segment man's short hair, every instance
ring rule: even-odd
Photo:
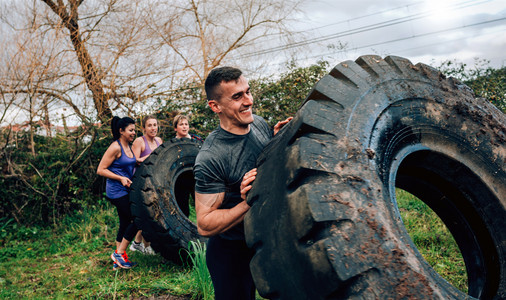
[[[211,100],[218,100],[222,96],[218,87],[223,82],[238,81],[240,76],[242,75],[242,71],[238,69],[233,67],[229,67],[225,66],[226,67],[219,67],[212,70],[208,75],[205,82],[205,89],[208,101]]]

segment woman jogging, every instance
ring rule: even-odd
[[[119,218],[119,227],[116,239],[116,250],[110,255],[114,262],[113,269],[119,267],[129,269],[136,264],[128,260],[126,249],[136,234],[137,229],[134,223],[130,208],[129,197],[129,192],[134,168],[136,164],[136,158],[130,145],[133,141],[135,137],[135,121],[128,117],[120,118],[116,116],[112,118],[111,126],[114,142],[108,147],[101,160],[97,169],[97,174],[106,177],[106,197],[112,204],[116,206]]]

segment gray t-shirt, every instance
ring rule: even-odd
[[[242,201],[240,193],[240,184],[245,173],[256,167],[256,159],[273,136],[273,131],[262,117],[254,115],[254,122],[250,124],[250,133],[243,135],[237,135],[226,131],[220,127],[216,129],[206,138],[202,147],[197,156],[193,171],[196,182],[195,191],[202,194],[211,194],[225,192],[225,196],[222,204],[220,208],[227,209],[235,206]],[[225,232],[219,235],[223,238],[231,240],[244,240],[244,237],[243,222]]]

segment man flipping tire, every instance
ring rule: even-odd
[[[242,219],[250,207],[244,199],[245,192],[250,188],[243,189],[256,177],[255,165],[256,159],[273,135],[273,131],[263,119],[252,114],[253,100],[248,82],[238,68],[222,67],[211,71],[206,80],[205,86],[209,107],[219,116],[220,126],[208,136],[197,156],[194,169],[197,222],[198,231],[201,235],[210,237],[207,244],[206,260],[215,291],[215,299],[255,299],[255,288],[249,268],[252,252],[245,243]],[[285,120],[274,127],[274,134],[289,121]]]

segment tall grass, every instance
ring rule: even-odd
[[[200,242],[189,241],[189,257],[191,261],[192,269],[192,278],[195,284],[195,289],[199,298],[205,300],[210,300],[214,298],[214,291],[212,283],[209,272],[207,268],[206,261],[206,245]]]

